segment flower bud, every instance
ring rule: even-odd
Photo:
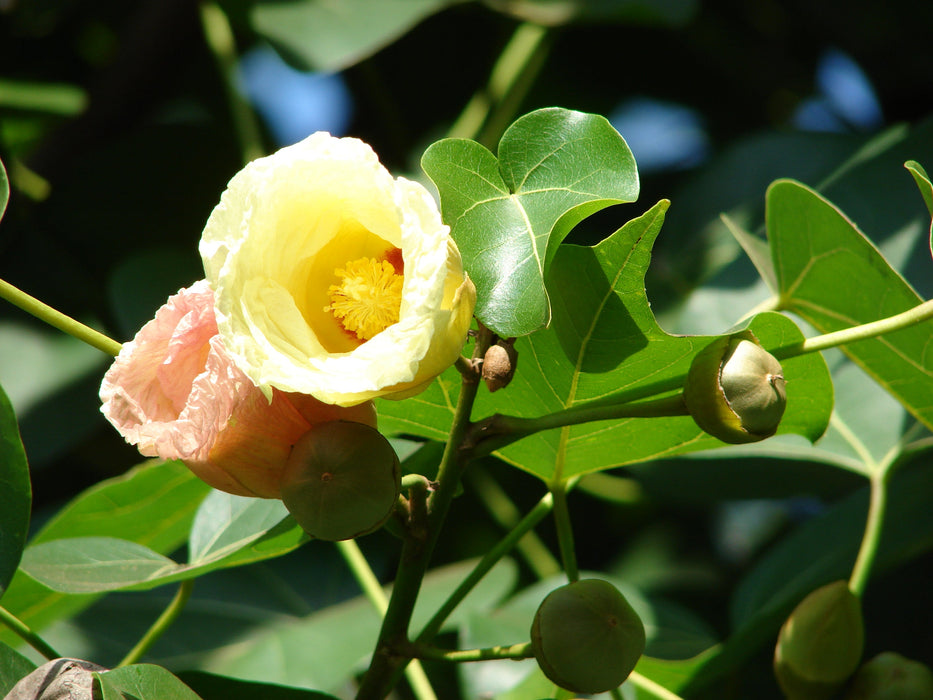
[[[718,338],[696,355],[691,365],[684,388],[684,400],[691,415],[702,430],[725,442],[735,444],[758,441],[773,435],[778,428],[786,406],[785,381],[780,363],[758,344],[750,332]]]
[[[609,582],[597,579],[584,579],[563,586],[551,592],[542,602],[535,616],[531,632],[532,647],[539,666],[550,680],[561,687],[574,692],[595,694],[608,691],[622,684],[634,668],[645,647],[646,638],[643,624],[624,596]]]
[[[362,423],[334,421],[314,426],[295,445],[287,461],[281,484],[282,500],[293,517],[308,534],[318,539],[333,541],[350,539],[367,534],[381,527],[393,512],[400,492],[400,467],[398,458],[389,442],[375,429]]]
[[[860,601],[850,590],[846,581],[836,581],[813,591],[801,601],[782,626],[774,653],[774,670],[779,684],[788,700],[822,700],[832,697],[857,668],[863,651],[864,633]]]
[[[892,652],[884,652],[876,656],[861,667],[855,676],[845,696],[845,700],[928,700],[933,697],[933,672],[925,665]]]
[[[517,352],[514,347],[514,338],[511,342],[500,340],[495,344],[490,346],[484,356],[482,368],[482,376],[490,392],[494,392],[508,385],[514,374],[517,364]]]

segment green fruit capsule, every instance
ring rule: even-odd
[[[535,616],[531,632],[532,647],[539,666],[547,677],[558,686],[574,692],[594,694],[609,691],[622,684],[634,668],[645,647],[646,639],[643,623],[624,597],[611,583],[597,579],[583,579],[555,589],[543,600]]]
[[[837,581],[819,588],[807,595],[797,606],[785,622],[780,631],[774,654],[774,672],[787,700],[824,700],[832,697],[855,671],[861,658],[864,641],[864,631],[860,600],[850,590],[846,581]]]
[[[691,365],[684,388],[684,402],[698,426],[709,434],[727,443],[736,444],[758,441],[771,436],[775,433],[783,416],[786,405],[785,381],[782,368],[777,359],[761,347],[750,332],[746,331],[733,335],[718,338],[697,354]]]
[[[294,445],[283,474],[281,487],[282,499],[286,507],[302,528],[314,538],[331,541],[351,539],[370,533],[383,525],[393,512],[400,492],[400,464],[392,446],[377,430],[360,422],[334,421],[315,425]]]
[[[856,674],[844,697],[845,700],[930,700],[933,696],[933,671],[923,664],[906,658],[894,652],[884,652],[874,657],[860,668]]]

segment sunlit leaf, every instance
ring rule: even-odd
[[[439,190],[444,221],[450,225],[468,271],[477,288],[476,317],[502,337],[524,336],[548,324],[552,313],[545,281],[549,265],[566,234],[584,218],[612,204],[635,201],[640,186],[634,158],[624,140],[604,117],[557,108],[539,109],[516,120],[503,136],[498,146],[498,158],[478,143],[464,139],[444,139],[429,146],[422,159],[422,166]]]
[[[237,496],[214,490],[202,503],[195,518],[189,542],[190,562],[204,563],[221,558],[257,539],[289,516],[281,500],[261,499]]]
[[[98,672],[94,674],[102,692],[103,700],[201,700],[199,696],[180,680],[165,668],[149,664],[135,664],[104,672]]]
[[[423,19],[460,0],[382,0],[376,4],[368,0],[341,0],[340,4],[325,0],[262,0],[254,5],[250,15],[253,27],[259,35],[267,39],[293,63],[305,69],[326,72],[342,70],[372,55],[401,36]]]
[[[767,229],[779,282],[782,307],[798,314],[822,332],[831,332],[898,314],[918,305],[922,300],[851,221],[829,202],[812,190],[796,182],[784,180],[776,182],[769,188],[767,198]],[[846,354],[903,403],[914,416],[928,427],[933,426],[933,321],[926,322],[878,337],[841,347]]]
[[[29,523],[32,497],[28,466],[12,406],[0,386],[0,598],[4,595],[17,568],[26,540]]]
[[[484,416],[497,412],[524,417],[535,417],[590,403],[675,394],[682,386],[693,357],[714,336],[671,336],[658,327],[645,293],[644,280],[653,242],[661,226],[668,203],[662,202],[594,247],[562,245],[554,259],[549,282],[555,294],[553,325],[515,343],[519,358],[516,376],[507,388],[494,394],[481,391],[474,414]],[[559,471],[563,477],[721,446],[719,441],[702,433],[689,416],[666,418],[634,418],[590,423],[536,433],[498,452],[503,459],[548,481]],[[814,441],[824,432],[832,409],[832,385],[824,360],[817,355],[790,358],[782,363],[787,381],[788,407],[778,433],[796,433]],[[433,438],[448,427],[458,385],[454,376],[445,375],[420,397],[414,410],[380,404],[381,427],[389,431],[409,432]],[[803,334],[788,317],[768,312],[755,317],[747,326],[767,349],[781,347],[803,340]]]

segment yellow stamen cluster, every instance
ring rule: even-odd
[[[403,276],[396,273],[394,265],[387,261],[365,257],[348,262],[344,268],[334,270],[340,282],[329,287],[328,292],[331,303],[323,311],[331,312],[346,330],[356,335],[359,340],[366,341],[398,321],[402,296]]]

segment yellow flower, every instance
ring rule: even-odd
[[[430,193],[418,183],[391,176],[365,142],[319,132],[299,143],[250,163],[232,179],[205,227],[199,247],[207,278],[215,292],[218,326],[225,345],[239,367],[270,397],[272,388],[311,395],[324,402],[350,406],[375,397],[402,398],[417,393],[454,362],[463,347],[475,304],[475,288],[463,270],[460,255]]]

